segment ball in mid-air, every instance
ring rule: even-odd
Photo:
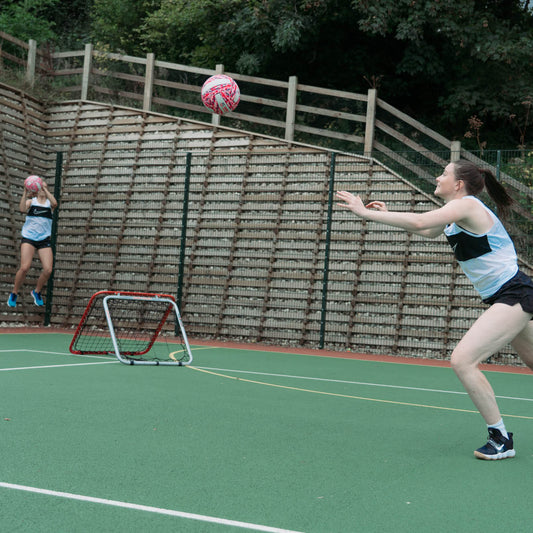
[[[30,175],[32,176],[29,176],[25,179],[24,184],[26,189],[32,192],[37,192],[41,190],[42,186],[42,180],[39,176],[35,175]]]
[[[230,76],[220,74],[212,76],[206,80],[202,87],[201,94],[202,103],[216,114],[222,115],[234,110],[237,106],[240,100],[240,90],[236,82]]]

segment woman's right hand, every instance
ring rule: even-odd
[[[385,212],[389,211],[385,203],[381,201],[373,201],[364,206],[368,209],[375,209],[379,211]]]

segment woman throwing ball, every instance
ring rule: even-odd
[[[7,303],[9,307],[16,308],[19,291],[31,266],[36,249],[42,265],[42,271],[37,281],[35,289],[31,292],[35,305],[40,306],[44,305],[41,294],[42,289],[50,276],[53,268],[53,254],[51,246],[52,212],[57,206],[57,201],[49,191],[45,182],[36,176],[31,176],[26,179],[23,193],[20,201],[19,208],[22,213],[26,213],[26,219],[22,229],[22,234],[20,254],[20,267],[15,276],[14,286]]]
[[[499,219],[477,196],[485,189],[496,204],[499,213],[505,217],[513,200],[490,171],[479,168],[469,161],[461,160],[447,164],[441,176],[437,177],[435,195],[446,201],[444,207],[424,213],[389,212],[383,202],[374,201],[365,206],[359,197],[345,191],[338,192],[339,206],[348,209],[361,218],[382,223],[430,238],[435,238],[443,232],[449,242],[461,267],[488,307],[475,322],[451,353],[451,366],[487,424],[489,436],[486,444],[473,453],[477,458],[490,460],[514,457],[513,434],[506,431],[491,385],[477,366],[510,343],[527,366],[533,369],[533,297],[533,281],[519,270],[514,245]]]

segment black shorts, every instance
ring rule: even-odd
[[[533,281],[525,274],[519,270],[516,275],[504,284],[502,286],[495,294],[483,300],[484,303],[491,305],[495,303],[501,303],[512,306],[519,302],[525,312],[533,314]]]
[[[21,245],[23,243],[27,243],[31,245],[36,249],[38,250],[43,248],[47,248],[51,247],[51,238],[49,237],[39,241],[35,241],[27,238],[22,237],[21,241]]]

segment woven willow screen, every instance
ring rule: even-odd
[[[178,288],[179,256],[182,228],[186,154],[191,152],[190,181],[181,308],[189,336],[317,348],[322,337],[326,349],[439,358],[445,357],[484,307],[457,265],[444,238],[428,240],[373,223],[362,222],[343,210],[332,208],[329,260],[326,256],[329,186],[333,174],[336,188],[360,193],[364,199],[381,199],[394,210],[423,211],[437,207],[436,201],[373,160],[337,153],[333,165],[331,152],[243,132],[129,109],[86,102],[69,102],[44,109],[25,96],[2,87],[1,112],[8,117],[1,128],[0,183],[8,193],[3,200],[1,289],[6,299],[18,264],[18,236],[24,215],[17,213],[22,180],[29,172],[42,173],[53,185],[55,151],[64,153],[51,321],[53,326],[74,327],[90,296],[98,290],[133,290],[176,294]],[[43,322],[28,298],[33,278],[29,277],[16,313],[3,308],[0,318],[3,324]],[[514,363],[512,351],[504,351],[495,360]]]

